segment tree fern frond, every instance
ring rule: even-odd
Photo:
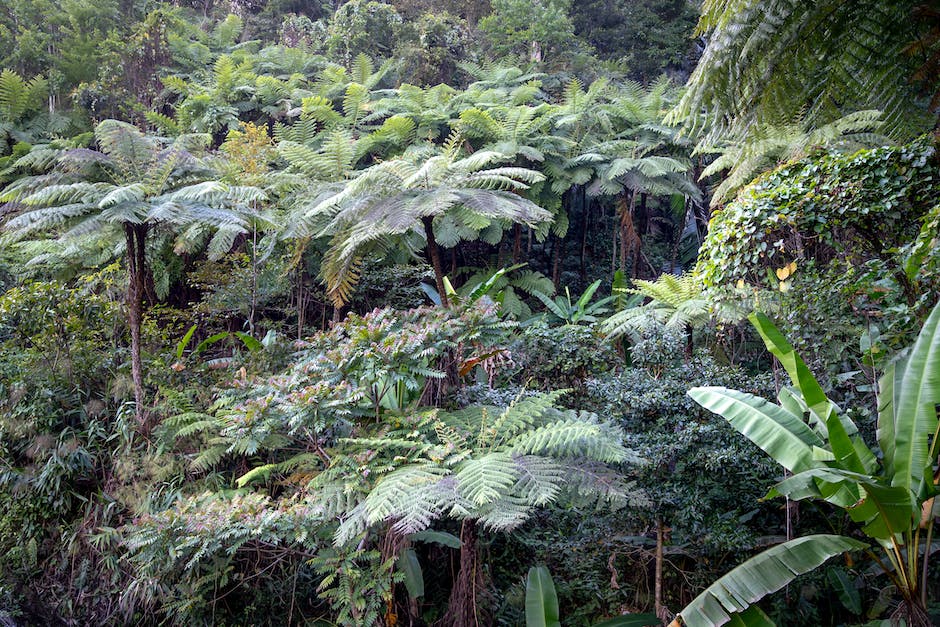
[[[582,418],[569,417],[540,427],[530,432],[524,433],[512,439],[509,444],[512,450],[521,454],[535,454],[562,457],[584,457],[610,463],[624,462],[628,456],[628,451],[622,445],[611,440],[610,427],[601,423],[590,422]]]
[[[454,476],[457,482],[460,495],[473,506],[480,507],[500,499],[518,480],[516,465],[508,452],[495,452],[467,460],[460,465]]]
[[[530,503],[536,506],[543,506],[555,501],[562,487],[568,481],[568,468],[552,459],[539,456],[525,455],[514,455],[512,459],[515,466],[516,483],[513,487],[513,491],[521,496],[524,502]]]

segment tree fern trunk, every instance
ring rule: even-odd
[[[514,233],[513,252],[513,264],[517,264],[520,263],[522,256],[522,224],[516,223],[513,228]]]
[[[440,252],[433,232],[433,218],[430,216],[426,216],[422,218],[427,242],[427,250],[435,275],[435,280],[437,289],[440,296],[442,306],[449,307],[449,303],[444,286],[442,264],[440,256]]]
[[[565,237],[556,237],[553,251],[552,274],[552,281],[555,287],[556,291],[559,289],[560,280],[561,260],[562,252],[565,246]]]
[[[138,249],[140,242],[139,234],[136,226],[128,223],[125,227],[128,273],[127,305],[128,309],[128,321],[131,338],[131,367],[135,398],[135,416],[139,424],[144,423],[144,396],[141,357],[141,332],[143,287],[141,262],[142,254]]]
[[[584,187],[581,190],[581,204],[582,224],[581,241],[579,263],[580,274],[582,282],[587,283],[587,269],[586,262],[588,235],[590,224],[590,205],[586,198]]]
[[[657,617],[664,620],[664,607],[662,602],[663,590],[664,529],[663,523],[661,518],[657,518],[656,522],[657,528],[657,534],[655,556],[654,598],[654,611]]]
[[[459,571],[451,592],[447,611],[440,623],[445,627],[476,627],[489,624],[485,618],[478,613],[478,594],[482,594],[485,588],[485,584],[482,572],[479,568],[477,550],[477,528],[475,519],[465,519],[462,524],[460,538],[461,542]]]

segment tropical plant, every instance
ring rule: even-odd
[[[615,133],[589,148],[596,158],[597,176],[589,191],[594,195],[609,195],[618,197],[617,209],[620,220],[620,270],[625,271],[628,254],[632,252],[632,268],[634,279],[638,276],[644,226],[649,224],[648,196],[677,196],[697,199],[702,195],[690,177],[691,164],[681,155],[685,151],[682,144],[687,142],[674,128],[663,124],[664,109],[668,104],[671,93],[669,80],[661,80],[646,89],[634,83],[625,84],[606,108],[608,117],[614,125]],[[684,211],[681,219],[687,218]]]
[[[793,386],[780,389],[779,406],[746,393],[720,388],[693,388],[688,394],[698,403],[723,417],[792,474],[770,492],[793,500],[814,499],[840,507],[883,549],[885,561],[874,558],[894,584],[903,600],[892,616],[914,626],[931,624],[926,611],[928,566],[935,516],[934,497],[938,492],[934,474],[939,453],[937,406],[940,402],[940,304],[935,306],[910,351],[889,365],[879,382],[878,437],[881,459],[866,445],[851,418],[827,397],[800,357],[764,314],[752,314],[751,320],[767,347],[789,374]],[[727,576],[725,587],[746,585],[750,593],[732,602],[734,596],[708,590],[680,614],[689,625],[703,624],[700,617],[706,615],[712,624],[723,624],[736,612],[835,554],[864,546],[852,538],[812,536],[803,539],[803,550],[792,551],[799,539],[771,550],[761,560],[768,575],[757,579],[752,574],[754,562],[746,563]],[[771,558],[783,560],[777,567],[766,565]]]
[[[896,2],[824,0],[802,3],[748,0],[740,1],[708,0],[704,3],[696,34],[708,36],[708,44],[679,104],[670,112],[670,121],[684,121],[689,128],[700,130],[709,123],[705,144],[729,135],[738,140],[767,125],[786,125],[801,117],[812,130],[856,111],[876,109],[885,112],[884,132],[893,137],[908,138],[927,129],[931,119],[911,80],[918,69],[918,55],[908,55],[906,49],[919,41],[930,50],[930,38],[921,38],[929,22],[915,19],[915,10],[921,0],[907,0]],[[927,88],[937,88],[935,75]]]
[[[601,323],[601,330],[610,337],[636,336],[651,319],[669,329],[690,330],[707,322],[710,318],[710,304],[705,296],[701,281],[693,273],[679,276],[664,274],[654,281],[634,280],[635,288],[627,288],[620,290],[625,294],[630,294],[649,300],[644,304],[623,309],[613,314]]]
[[[548,569],[544,566],[534,566],[529,569],[526,579],[526,627],[560,627],[558,599],[555,591],[555,587]]]
[[[537,292],[550,296],[554,294],[554,286],[550,279],[537,271],[529,270],[521,270],[528,264],[518,264],[493,271],[489,268],[479,269],[460,269],[473,272],[450,297],[456,296],[465,302],[473,302],[486,295],[499,305],[501,314],[514,319],[524,320],[532,316],[532,310],[520,296],[524,294],[533,295]]]
[[[366,169],[346,184],[343,190],[321,201],[307,211],[307,217],[325,215],[330,218],[329,224],[319,235],[332,235],[331,244],[324,257],[321,272],[330,297],[338,307],[346,303],[358,278],[360,265],[365,254],[384,245],[390,237],[406,235],[418,229],[423,229],[424,244],[434,270],[437,290],[444,305],[448,304],[443,280],[444,274],[438,245],[451,247],[461,240],[482,237],[484,241],[499,242],[504,227],[516,221],[531,225],[550,219],[550,214],[533,203],[511,192],[525,190],[531,184],[544,179],[539,172],[517,167],[491,167],[506,159],[501,153],[482,151],[460,158],[461,137],[453,133],[441,150],[417,148],[396,159],[385,161]]]
[[[557,108],[545,103],[534,107],[516,103],[514,98],[512,105],[507,103],[489,107],[479,103],[473,107],[462,110],[456,128],[469,139],[481,142],[481,149],[493,151],[503,154],[516,165],[527,167],[541,167],[548,158],[555,161],[571,147],[571,141],[552,132]],[[546,182],[542,182],[529,191],[529,199],[550,206],[557,204],[557,197],[545,197]],[[517,223],[514,228],[513,261],[517,264],[522,258],[522,226]]]
[[[936,148],[929,138],[924,137],[907,144],[860,151],[848,156],[836,150],[821,152],[791,163],[761,177],[713,216],[696,270],[708,290],[741,283],[775,288],[793,272],[772,273],[798,260],[801,266],[811,259],[827,266],[838,266],[840,258],[849,258],[855,266],[876,258],[885,264],[885,277],[902,298],[911,303],[919,296],[894,250],[917,238],[918,224],[940,200],[940,187],[934,179]]]
[[[582,323],[592,323],[597,321],[598,317],[608,312],[607,304],[613,300],[612,296],[606,297],[596,302],[591,302],[595,293],[600,286],[602,281],[599,279],[590,285],[584,291],[576,300],[572,300],[570,291],[566,285],[564,296],[557,296],[553,299],[541,291],[536,290],[532,293],[541,301],[552,315],[565,325],[576,325]]]
[[[481,574],[477,564],[477,540],[479,527],[508,532],[522,524],[535,510],[568,495],[618,502],[641,500],[608,464],[640,461],[620,443],[620,431],[593,415],[553,408],[564,390],[518,400],[505,408],[473,406],[454,412],[433,410],[402,417],[399,425],[371,437],[360,437],[343,442],[344,458],[381,451],[383,461],[373,460],[372,488],[357,502],[351,502],[348,486],[351,469],[346,462],[334,464],[315,478],[310,486],[327,509],[341,518],[335,537],[337,545],[356,541],[371,527],[387,523],[395,534],[409,534],[425,530],[438,518],[451,517],[462,521],[460,568],[452,590],[447,619],[450,624],[473,625]]]
[[[771,169],[779,163],[789,162],[805,157],[808,151],[825,147],[850,154],[861,148],[869,148],[889,144],[890,139],[876,133],[880,126],[881,111],[867,110],[852,113],[814,129],[809,129],[804,121],[779,126],[765,125],[750,131],[745,139],[722,138],[719,144],[713,147],[699,146],[697,152],[718,154],[717,158],[701,171],[700,178],[704,179],[727,170],[713,190],[710,205],[715,208],[731,200],[738,191],[754,179],[761,171]]]
[[[70,121],[64,116],[44,111],[49,88],[49,82],[40,75],[27,80],[8,68],[0,72],[0,143],[0,153],[6,154],[12,145],[18,142],[35,142],[57,131],[64,131],[69,125]]]
[[[770,627],[775,624],[755,603],[766,595],[782,588],[798,576],[811,571],[831,558],[849,551],[864,550],[868,545],[855,539],[836,535],[819,534],[799,538],[782,543],[769,549],[746,561],[718,580],[685,607],[669,627],[715,627],[728,623],[735,625],[756,625]]]
[[[529,569],[526,579],[526,594],[525,598],[526,614],[526,627],[561,627],[558,599],[550,572],[545,566],[534,566]],[[592,627],[648,627],[661,624],[659,620],[652,614],[627,614],[596,624]]]
[[[1,197],[14,211],[3,225],[7,241],[19,241],[39,236],[53,237],[61,256],[90,239],[111,250],[117,248],[126,259],[129,277],[127,299],[132,348],[132,368],[138,419],[144,419],[144,397],[140,332],[143,305],[147,294],[148,261],[147,256],[148,239],[154,231],[163,228],[182,231],[195,224],[206,225],[215,232],[208,248],[226,252],[236,234],[245,229],[245,221],[230,205],[262,196],[258,189],[211,182],[213,174],[195,155],[205,144],[205,136],[182,135],[171,143],[161,138],[145,135],[132,125],[114,120],[105,120],[96,127],[95,136],[99,150],[78,149],[66,150],[52,156],[53,170],[49,173],[20,179],[5,189]]]

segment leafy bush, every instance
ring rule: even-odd
[[[537,320],[524,328],[519,339],[512,347],[513,358],[518,364],[516,377],[524,384],[530,383],[541,389],[555,389],[569,387],[580,388],[585,380],[593,375],[611,370],[622,362],[611,344],[605,340],[593,326],[571,325],[551,327],[543,320]]]
[[[730,286],[741,280],[747,283],[767,285],[767,271],[786,267],[793,260],[812,259],[822,264],[844,259],[852,264],[875,258],[891,258],[892,249],[913,240],[919,229],[919,221],[940,199],[940,181],[936,176],[936,148],[930,139],[923,138],[907,145],[860,151],[852,155],[822,152],[784,166],[762,177],[740,193],[737,199],[719,210],[713,216],[697,270],[708,287]],[[889,272],[896,277],[900,289],[909,289],[909,282],[895,257]],[[772,279],[770,287],[777,288],[777,279]]]

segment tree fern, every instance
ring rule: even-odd
[[[818,128],[856,110],[880,109],[885,113],[885,133],[903,139],[923,130],[930,121],[909,80],[915,71],[917,61],[903,53],[906,46],[919,38],[918,21],[912,18],[917,0],[897,2],[826,0],[802,3],[783,0],[773,2],[709,0],[704,3],[697,33],[708,36],[708,44],[679,104],[670,112],[669,121],[684,121],[689,130],[699,130],[707,120],[711,127],[703,142],[712,146],[724,135],[743,141],[756,128],[789,124],[800,115],[809,128]]]
[[[602,322],[601,331],[610,337],[620,337],[626,335],[636,338],[645,326],[651,321],[663,325],[671,329],[685,329],[687,325],[699,326],[710,320],[711,306],[704,293],[704,286],[700,279],[693,274],[678,276],[663,273],[656,281],[635,280],[635,288],[624,289],[625,293],[637,295],[650,299],[646,304],[618,311]]]
[[[506,408],[471,407],[451,413],[439,411],[429,419],[392,434],[394,445],[386,454],[401,450],[404,456],[394,456],[388,469],[342,521],[335,536],[336,543],[344,544],[372,525],[388,521],[400,533],[412,533],[429,527],[436,519],[447,516],[474,519],[494,529],[510,529],[522,523],[534,510],[559,498],[564,491],[572,487],[575,493],[592,493],[616,500],[627,498],[630,489],[615,474],[601,471],[610,464],[640,461],[621,444],[622,434],[615,426],[599,421],[595,416],[554,409],[553,405],[563,391],[522,399]],[[342,474],[327,473],[315,479],[311,485],[317,491],[344,481]],[[349,439],[345,444],[355,450],[375,450],[376,440]],[[595,480],[603,475],[609,484]],[[335,486],[324,494],[335,494]]]
[[[722,179],[712,192],[711,205],[716,207],[731,199],[736,192],[752,180],[762,171],[773,167],[780,163],[794,160],[806,156],[808,150],[824,147],[850,152],[858,149],[888,144],[890,139],[875,132],[882,126],[880,111],[869,110],[851,113],[814,129],[807,126],[805,120],[781,126],[763,125],[751,129],[743,139],[737,140],[731,138],[723,140],[719,146],[713,147],[699,146],[701,152],[719,154],[717,158],[702,171],[701,179],[726,171]]]
[[[306,211],[307,218],[326,213],[335,215],[320,234],[333,236],[321,270],[329,295],[338,306],[345,303],[357,278],[356,271],[363,253],[390,236],[400,236],[423,226],[429,247],[436,246],[433,230],[424,220],[454,218],[456,230],[467,229],[467,234],[476,234],[491,224],[519,222],[532,225],[550,218],[549,214],[535,204],[503,189],[524,189],[532,182],[541,180],[541,174],[521,168],[486,168],[501,158],[500,154],[483,151],[458,159],[457,141],[451,140],[442,148],[442,154],[425,155],[424,151],[416,151],[399,159],[382,162],[363,171],[338,193],[321,201]],[[441,268],[435,267],[439,293],[443,293]]]
[[[217,255],[224,242],[232,243],[232,231],[244,232],[246,222],[241,213],[245,203],[262,198],[264,194],[254,188],[205,181],[214,172],[192,152],[205,146],[205,136],[181,135],[172,140],[146,135],[132,125],[114,120],[104,120],[94,129],[98,150],[77,149],[61,151],[49,160],[53,173],[25,178],[3,193],[4,198],[13,203],[15,211],[7,215],[3,228],[6,241],[17,241],[41,237],[58,240],[63,250],[77,250],[72,244],[84,238],[114,237],[110,250],[127,256],[129,273],[128,296],[132,342],[132,367],[139,418],[143,411],[143,388],[139,346],[139,336],[144,277],[147,271],[148,237],[152,228],[185,231],[195,223],[202,223],[223,231],[225,235],[215,240],[213,253]],[[50,259],[47,252],[41,260]]]

